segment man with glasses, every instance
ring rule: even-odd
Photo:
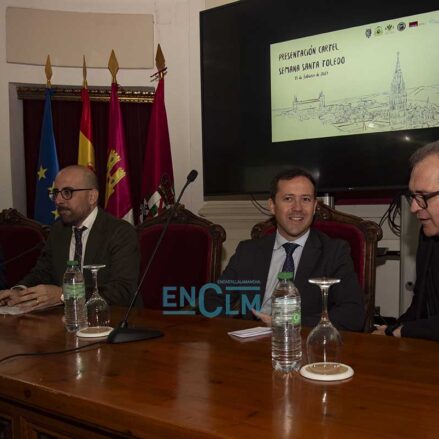
[[[341,329],[359,331],[363,329],[365,316],[363,296],[354,268],[347,242],[329,237],[320,231],[310,228],[317,204],[316,195],[316,184],[311,174],[299,167],[277,174],[272,183],[269,204],[270,211],[276,217],[277,233],[259,239],[240,242],[226,269],[218,281],[219,285],[227,284],[231,281],[238,283],[249,281],[257,282],[259,286],[262,306],[260,312],[247,313],[246,318],[258,317],[266,323],[270,324],[271,304],[270,299],[277,282],[277,276],[280,271],[294,271],[294,282],[300,291],[302,304],[302,324],[306,326],[315,326],[320,319],[322,308],[321,293],[319,287],[308,282],[308,278],[324,276],[340,278],[341,282],[330,289],[328,303],[329,315],[332,323]],[[210,289],[205,296],[205,309],[212,314],[219,307],[227,311],[225,294],[218,294]],[[239,301],[240,292],[231,295],[232,305]]]
[[[140,259],[136,231],[128,222],[116,218],[97,207],[99,193],[96,175],[86,167],[76,165],[67,167],[60,171],[55,180],[53,189],[49,195],[55,203],[60,219],[53,226],[41,255],[32,271],[12,290],[0,291],[0,303],[12,306],[20,306],[25,312],[61,303],[62,280],[68,260],[77,260],[80,266],[88,264],[102,264],[106,266],[99,271],[98,277],[100,292],[109,304],[128,305],[136,289]],[[86,270],[85,274],[87,287],[92,285],[90,274]]]
[[[409,337],[439,340],[439,140],[419,149],[412,155],[410,162],[412,171],[409,183],[409,190],[407,197],[410,204],[411,212],[416,215],[421,224],[418,248],[416,259],[416,281],[412,303],[408,309],[398,320],[394,325],[380,326],[375,333],[399,337]]]

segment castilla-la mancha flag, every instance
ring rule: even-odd
[[[108,144],[107,174],[106,179],[105,209],[116,217],[124,219],[134,225],[131,193],[125,143],[123,124],[119,100],[117,94],[117,83],[113,82],[111,86],[111,91],[109,113]]]
[[[92,138],[92,125],[90,103],[89,93],[87,88],[83,87],[81,92],[82,104],[82,112],[79,137],[78,160],[78,164],[85,166],[94,171],[95,171],[95,153]]]
[[[162,77],[159,81],[155,95],[150,119],[145,152],[142,179],[141,196],[143,200],[143,206],[140,207],[143,214],[143,219],[155,216],[170,205],[174,203],[174,183],[172,161],[170,143],[164,97],[164,78]]]

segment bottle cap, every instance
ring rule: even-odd
[[[293,273],[291,272],[280,272],[277,277],[278,277],[278,280],[292,280],[293,278]]]

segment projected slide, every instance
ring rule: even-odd
[[[274,142],[422,128],[439,127],[439,11],[435,11],[337,31],[274,44],[270,46],[271,74],[272,141]]]

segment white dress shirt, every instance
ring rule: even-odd
[[[283,244],[290,242],[298,245],[298,246],[293,253],[293,257],[295,269],[294,277],[296,275],[300,261],[304,246],[309,236],[310,230],[308,229],[306,233],[296,240],[292,241],[289,241],[285,238],[277,230],[273,250],[266,286],[263,303],[261,308],[261,312],[271,315],[271,296],[278,281],[277,277],[279,272],[281,271],[286,257],[286,253]]]
[[[83,266],[84,258],[88,237],[90,233],[92,227],[96,219],[98,212],[98,207],[95,208],[88,216],[79,227],[85,226],[86,230],[83,231],[82,236],[82,248],[81,267]],[[75,244],[74,227],[72,227],[72,235],[70,245],[69,256],[69,260],[73,260],[75,253]]]

